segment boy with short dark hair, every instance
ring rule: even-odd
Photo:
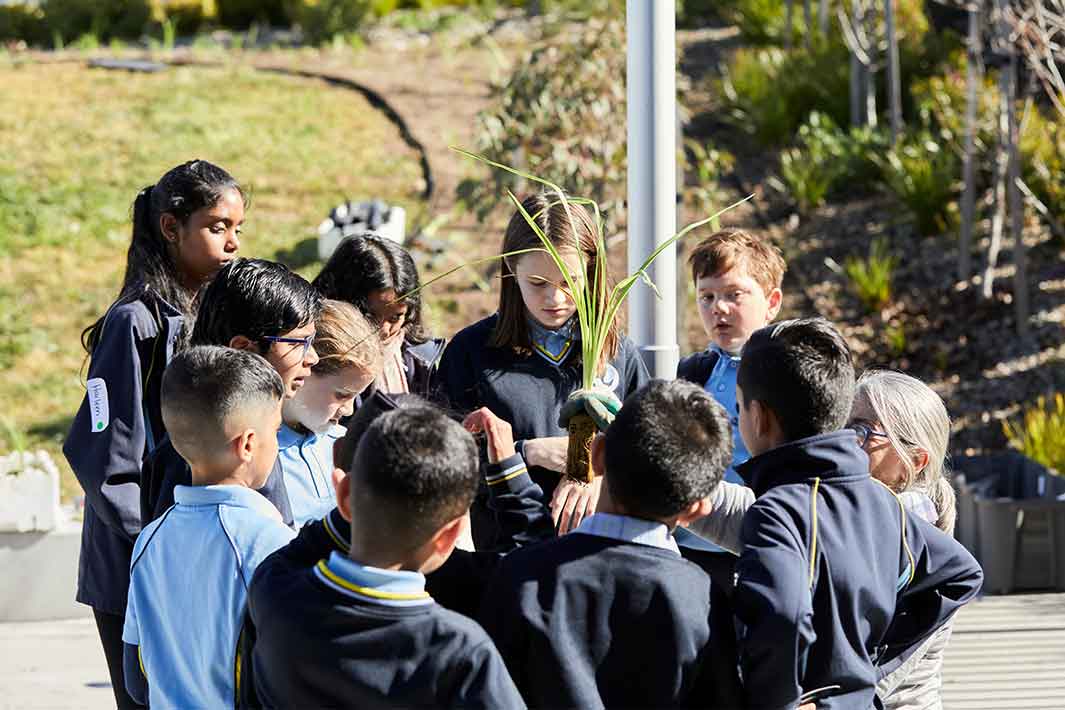
[[[982,572],[972,556],[950,537],[906,513],[894,493],[869,475],[869,461],[852,431],[843,429],[853,402],[855,376],[850,351],[843,337],[824,319],[790,320],[756,331],[746,343],[738,374],[739,426],[752,458],[738,469],[757,497],[743,519],[734,601],[738,618],[746,626],[741,657],[746,707],[759,708],[793,708],[803,692],[827,686],[840,687],[817,701],[817,708],[882,708],[875,695],[877,678],[887,674],[981,589]],[[897,540],[896,554],[885,554],[885,540]]]
[[[286,398],[291,398],[309,376],[318,359],[313,346],[315,324],[321,309],[321,298],[310,283],[281,264],[264,260],[238,258],[225,265],[210,284],[200,294],[197,317],[191,338],[192,345],[226,346],[255,353],[265,358],[281,376]],[[144,522],[158,518],[174,503],[174,486],[189,484],[189,468],[165,438],[146,461],[142,472],[141,489],[141,513]],[[287,525],[293,523],[293,517],[281,467],[276,464],[259,492],[277,507]]]
[[[593,467],[605,478],[597,512],[566,536],[517,550],[504,557],[489,588],[480,618],[499,648],[516,683],[529,705],[543,707],[668,707],[692,705],[730,707],[735,689],[719,681],[735,669],[735,659],[719,662],[714,656],[714,643],[730,644],[731,630],[719,638],[713,621],[712,578],[699,566],[684,559],[672,534],[675,527],[710,511],[708,499],[731,458],[731,431],[724,411],[705,391],[689,383],[654,381],[628,398],[607,431],[592,442]]]
[[[315,564],[307,562],[322,553],[326,520],[308,526],[292,544],[264,561],[250,587],[249,634],[254,644],[251,658],[254,696],[246,703],[285,707],[471,706],[508,708],[525,706],[490,638],[476,623],[437,604],[426,590],[426,575],[443,565],[466,526],[466,513],[477,489],[480,467],[476,445],[468,432],[433,406],[415,405],[382,413],[361,436],[350,475],[340,479],[337,492],[341,515],[350,523],[350,542],[345,555],[335,550]]]
[[[277,430],[281,423],[282,377],[260,356],[228,348],[195,346],[176,356],[163,374],[161,389],[162,417],[174,446],[190,467],[191,485],[178,485],[174,492],[176,502],[162,517],[143,528],[134,548],[124,632],[126,685],[131,696],[154,707],[219,707],[232,704],[237,694],[234,679],[240,665],[238,645],[248,583],[260,561],[294,537],[276,510],[258,491],[269,474],[277,454]]]

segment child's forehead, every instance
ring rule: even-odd
[[[719,288],[725,285],[758,285],[757,280],[750,274],[746,264],[741,261],[714,274],[705,274],[698,277],[696,281],[697,288],[701,289],[706,288],[710,289]]]

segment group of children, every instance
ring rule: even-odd
[[[562,271],[541,251],[503,259],[499,311],[458,333],[446,347],[422,333],[417,271],[402,247],[369,234],[344,241],[312,284],[274,262],[236,258],[245,200],[227,172],[202,160],[176,167],[138,195],[126,276],[118,300],[84,337],[91,356],[87,396],[63,448],[87,494],[78,599],[93,608],[120,707],[308,707],[363,706],[826,708],[884,707],[959,607],[980,591],[981,569],[961,546],[909,509],[945,505],[938,448],[888,415],[890,397],[855,398],[855,370],[844,338],[821,318],[772,323],[780,307],[784,262],[774,248],[740,231],[720,231],[697,246],[690,263],[711,348],[682,361],[677,381],[651,381],[634,346],[614,323],[599,369],[594,416],[600,431],[590,451],[596,481],[586,485],[563,478],[567,400],[580,384],[580,334]],[[570,273],[601,280],[590,214],[538,194],[522,204],[561,251]],[[539,247],[539,237],[519,211],[507,227],[502,253]]]

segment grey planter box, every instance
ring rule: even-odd
[[[958,517],[955,534],[958,539],[976,558],[985,570],[984,591],[988,593],[1009,593],[1015,591],[1041,589],[1065,590],[1065,478],[1055,475],[1042,466],[1018,453],[1006,453],[986,456],[958,457],[953,460],[955,489],[958,501]]]

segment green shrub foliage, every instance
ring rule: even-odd
[[[608,226],[615,226],[625,195],[626,126],[626,98],[624,82],[626,52],[621,18],[605,23],[587,23],[578,37],[565,44],[538,47],[516,65],[516,71],[495,89],[494,105],[478,117],[476,152],[494,161],[513,166],[563,186],[566,190],[592,198],[603,207]],[[459,183],[459,199],[482,219],[505,200],[507,187],[517,194],[536,188],[506,171],[495,171]]]
[[[41,7],[50,35],[67,43],[84,36],[91,36],[102,43],[116,39],[138,38],[146,31],[151,18],[151,8],[148,0],[43,0]]]

